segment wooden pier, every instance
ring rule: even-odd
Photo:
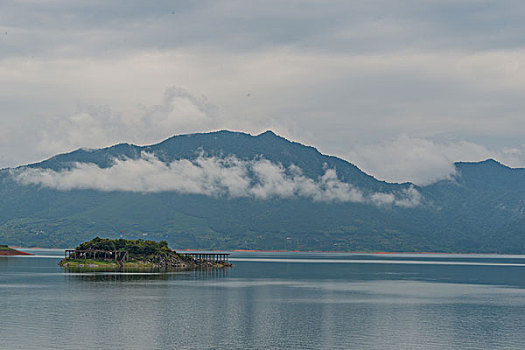
[[[70,249],[65,251],[65,259],[74,259],[114,261],[122,265],[129,257],[127,251],[108,250],[102,250],[88,249],[86,250]],[[229,265],[229,253],[185,253],[185,255],[191,257],[196,260],[202,262],[209,262]],[[164,255],[159,258],[167,258]],[[159,260],[158,256],[155,260]]]
[[[76,259],[85,259],[100,260],[122,262],[126,261],[128,257],[128,251],[104,250],[90,250],[92,249],[84,250],[76,250],[65,250],[65,258]]]
[[[229,263],[229,253],[184,253],[189,256],[190,256],[196,260],[207,261],[213,262],[216,263]]]

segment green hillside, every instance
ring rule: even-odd
[[[104,192],[91,189],[56,190],[38,185],[22,185],[13,178],[10,168],[0,171],[0,242],[13,245],[59,247],[70,247],[99,234],[116,239],[123,230],[127,238],[165,240],[176,249],[192,248],[205,249],[281,249],[304,250],[491,252],[525,253],[525,170],[508,168],[494,161],[475,163],[457,163],[457,178],[422,187],[405,184],[392,184],[377,180],[346,161],[319,153],[315,148],[288,141],[270,132],[256,136],[240,133],[222,131],[212,133],[175,136],[158,144],[144,147],[124,144],[97,150],[76,150],[27,167],[55,170],[71,169],[75,163],[93,163],[103,168],[111,167],[116,159],[139,159],[142,152],[152,153],[165,163],[180,159],[196,160],[200,155],[223,157],[232,155],[241,160],[265,159],[287,168],[293,165],[301,169],[305,177],[318,180],[327,169],[337,169],[338,180],[350,183],[367,195],[380,192],[390,194],[413,188],[421,194],[421,203],[413,207],[350,202],[318,201],[303,197],[257,199],[246,197],[233,198],[167,191],[156,193],[113,191]]]

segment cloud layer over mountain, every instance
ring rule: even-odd
[[[161,161],[152,154],[144,153],[137,159],[116,159],[111,167],[103,168],[91,163],[76,163],[72,168],[60,171],[38,168],[21,168],[10,171],[19,183],[26,185],[34,184],[63,191],[78,189],[91,189],[103,191],[127,191],[149,193],[172,191],[187,194],[197,194],[209,196],[233,198],[246,197],[261,200],[272,198],[293,198],[300,197],[322,202],[347,202],[366,203],[379,206],[413,207],[421,204],[422,199],[420,194],[415,188],[410,187],[397,193],[364,193],[350,183],[340,181],[334,169],[326,169],[323,175],[316,179],[306,177],[300,168],[293,165],[287,168],[264,159],[256,159],[249,161],[241,160],[233,156],[222,158],[201,156],[193,161],[185,159],[176,160],[168,164]]]

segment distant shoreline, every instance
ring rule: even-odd
[[[33,255],[33,254],[17,250],[12,247],[5,246],[1,246],[3,247],[0,247],[0,256],[12,256],[29,255]]]
[[[372,252],[364,251],[333,251],[311,250],[270,250],[248,249],[233,249],[229,250],[225,249],[220,250],[214,249],[188,249],[177,249],[177,251],[190,252],[201,252],[205,251],[214,252],[237,252],[241,253],[246,252],[275,253],[323,253],[346,254],[380,255],[412,254],[423,255],[521,255],[525,256],[525,254],[513,253],[495,253],[473,252],[412,252],[408,251],[402,252],[394,252],[376,251]],[[26,247],[12,246],[13,249],[24,249],[47,250],[65,250],[71,248],[56,248],[34,247]]]

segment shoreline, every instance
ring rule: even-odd
[[[191,249],[187,248],[185,249],[177,249],[177,251],[184,252],[219,252],[252,253],[250,252],[259,253],[319,253],[342,254],[351,254],[374,255],[405,255],[409,254],[418,255],[502,255],[525,256],[525,252],[521,254],[519,253],[499,253],[491,252],[493,253],[479,252],[429,252],[419,251],[415,252],[405,251],[397,251],[393,252],[383,251],[340,251],[306,250],[275,250],[253,249],[233,249],[229,250],[201,249]],[[13,249],[50,250],[56,250],[63,251],[71,248],[57,248],[35,247],[26,247],[12,246]],[[25,254],[34,255],[29,253]]]
[[[26,256],[35,255],[30,253],[25,252],[9,247],[9,249],[7,250],[0,250],[0,256]]]

